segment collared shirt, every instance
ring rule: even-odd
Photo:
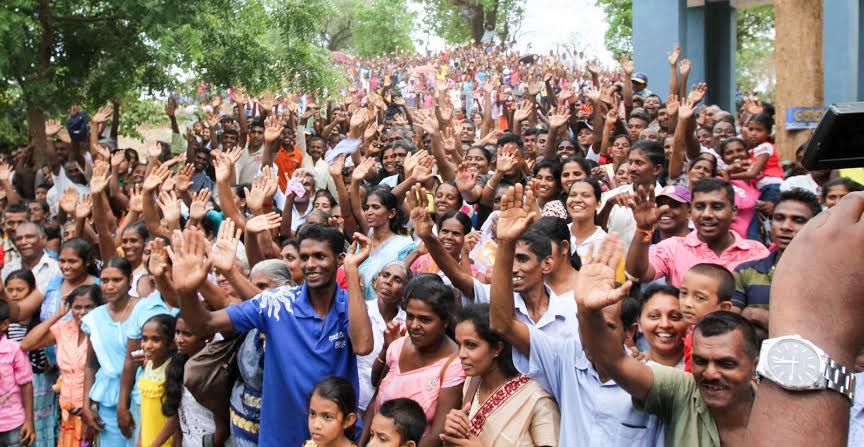
[[[624,245],[624,250],[626,254],[635,233],[636,225],[632,210],[628,207],[614,205],[609,213],[607,229],[609,233],[616,232]],[[604,193],[601,197],[601,202],[598,209],[603,209],[609,199],[622,193],[633,194],[635,187],[631,184],[620,186]],[[655,182],[655,194],[659,195],[663,187],[659,183]]]
[[[577,338],[579,333],[576,302],[572,299],[557,297],[548,285],[544,285],[549,296],[549,303],[546,311],[536,323],[530,316],[526,304],[520,293],[514,293],[514,302],[516,316],[527,325],[558,339]],[[491,286],[474,279],[474,303],[490,303]],[[529,359],[514,348],[512,352],[514,364],[519,371],[526,375],[529,368]]]
[[[758,260],[745,262],[737,266],[734,271],[735,283],[735,292],[732,298],[732,303],[736,306],[743,309],[750,306],[763,308],[767,310],[769,307],[771,282],[773,277],[774,267],[777,261],[778,253],[775,249],[771,254],[764,258]]]
[[[377,300],[366,301],[367,311],[371,322],[374,345],[372,352],[363,356],[357,356],[357,361],[360,390],[358,398],[358,408],[365,410],[371,399],[375,391],[375,387],[371,382],[371,374],[375,359],[379,356],[384,344],[384,338],[383,334],[387,328],[388,321],[381,315]],[[401,307],[397,307],[397,315],[390,321],[404,324],[406,316],[405,312]]]
[[[634,401],[635,406],[657,416],[665,424],[666,438],[666,443],[671,446],[721,446],[719,432],[709,409],[703,399],[694,378],[691,374],[675,368],[655,364],[651,366],[653,373],[653,384],[644,402]]]
[[[207,174],[205,169],[194,173],[191,179],[192,183],[189,189],[193,192],[197,192],[204,188],[206,188],[212,191],[216,188],[214,188],[215,183]]]
[[[25,415],[20,387],[32,381],[33,374],[31,365],[27,354],[20,349],[19,343],[9,340],[5,334],[0,333],[0,363],[4,368],[0,373],[0,432],[6,432],[20,427],[25,421]]]
[[[695,230],[685,237],[672,237],[660,242],[650,250],[649,257],[650,264],[655,270],[654,279],[666,276],[668,283],[676,287],[680,287],[683,276],[692,266],[701,263],[711,263],[720,265],[731,271],[740,264],[744,262],[765,257],[770,253],[765,246],[756,241],[745,239],[733,231],[729,230],[734,238],[734,243],[719,256],[704,242],[699,239]]]
[[[314,209],[313,204],[309,203],[305,212],[301,213],[297,208],[295,203],[292,207],[292,217],[291,228],[292,232],[296,232],[301,225],[305,223],[306,219],[311,213]],[[310,202],[312,200],[310,197]]]
[[[4,255],[3,257],[4,265],[14,261],[21,258],[20,256],[15,248],[11,238],[6,237],[3,241],[3,247]]]
[[[272,446],[301,445],[309,436],[306,411],[309,396],[316,383],[328,375],[344,377],[352,383],[355,389],[359,388],[356,359],[349,336],[348,305],[347,291],[337,287],[332,306],[326,318],[322,319],[315,312],[309,300],[308,287],[304,285],[295,287],[285,286],[258,294],[253,298],[240,304],[229,306],[226,311],[236,332],[246,332],[257,327],[266,337],[266,353],[264,357],[264,378],[262,394],[261,421],[259,445],[267,447]]]
[[[528,374],[555,397],[559,405],[561,417],[560,446],[644,447],[663,446],[662,428],[658,418],[634,408],[630,395],[613,381],[601,382],[599,376],[587,358],[578,337],[560,338],[529,325],[530,337],[530,361]]]
[[[44,295],[50,280],[57,276],[62,274],[59,267],[59,263],[44,250],[43,255],[31,271],[35,277],[37,289]],[[12,272],[23,268],[23,262],[20,256],[11,261],[7,261],[0,272],[4,283],[6,279]]]

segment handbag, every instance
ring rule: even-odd
[[[244,338],[242,334],[218,341],[208,343],[202,350],[187,361],[184,373],[184,385],[199,403],[210,410],[216,412],[223,411],[228,405],[232,388],[239,374],[236,360],[238,350]]]

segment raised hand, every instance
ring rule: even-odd
[[[171,117],[175,116],[177,105],[176,99],[173,95],[169,96],[169,97],[165,107],[165,111],[168,116]]]
[[[217,182],[230,182],[232,177],[232,165],[224,153],[217,151],[213,151],[211,154],[211,161],[213,165]]]
[[[531,114],[533,110],[533,105],[530,100],[523,100],[519,108],[514,112],[513,121],[517,122],[526,120]]]
[[[99,109],[97,113],[92,116],[91,120],[95,123],[103,123],[107,121],[111,117],[113,113],[113,107],[110,105],[106,105]]]
[[[590,100],[595,103],[599,102],[601,97],[601,92],[599,89],[595,88],[590,88],[592,89],[588,89],[585,93],[589,100]]]
[[[370,255],[372,248],[372,241],[366,236],[360,233],[356,232],[352,235],[353,241],[350,248],[343,261],[344,265],[348,267],[358,268]]]
[[[110,164],[112,169],[116,171],[123,162],[125,158],[125,154],[123,150],[118,150],[113,154],[111,154],[110,159]]]
[[[257,102],[263,111],[268,112],[268,113],[272,111],[273,107],[275,101],[273,95],[268,92],[264,92],[257,98]]]
[[[177,197],[174,191],[161,191],[158,197],[157,203],[163,214],[164,220],[170,223],[179,222],[181,209],[180,201]]]
[[[371,118],[368,109],[357,109],[351,117],[349,124],[349,134],[357,138],[364,134],[366,129],[367,124],[371,121]]]
[[[559,106],[554,112],[548,116],[548,122],[549,128],[559,128],[564,126],[568,122],[570,118],[570,114],[568,109],[564,106]]]
[[[410,211],[410,217],[414,225],[416,235],[422,239],[433,237],[433,223],[428,211],[428,191],[419,184],[415,184],[412,188],[406,195],[406,206]]]
[[[67,215],[72,216],[75,214],[76,209],[79,199],[79,195],[78,191],[74,187],[70,187],[65,190],[62,194],[59,200],[60,207]]]
[[[588,63],[586,69],[587,67],[588,72],[593,75],[597,75],[599,73],[600,69],[597,63],[597,61],[592,61]]]
[[[688,98],[684,103],[679,104],[677,110],[679,119],[687,119],[691,118],[694,114],[696,106],[696,102]]]
[[[632,62],[627,54],[623,54],[619,61],[623,70],[628,79],[633,72],[634,70],[634,63]]]
[[[606,125],[609,126],[613,126],[617,123],[618,119],[618,110],[616,109],[611,109],[607,112],[606,117]]]
[[[478,177],[478,173],[471,169],[467,162],[463,162],[458,165],[455,181],[458,191],[470,191],[477,185]]]
[[[633,211],[633,215],[638,229],[645,231],[652,231],[659,220],[661,215],[669,209],[669,205],[664,205],[659,208],[656,205],[654,187],[651,185],[644,187],[642,185],[637,186],[636,193],[630,206]]]
[[[385,350],[389,347],[391,343],[398,339],[402,337],[406,334],[406,328],[397,322],[389,322],[384,332],[384,342],[383,349]]]
[[[378,131],[378,127],[375,122],[371,122],[367,125],[363,135],[363,140],[366,142],[371,142],[374,138]]]
[[[708,88],[706,83],[702,82],[694,85],[688,95],[688,101],[693,101],[695,105],[695,103],[699,103],[704,97],[706,93]]]
[[[168,167],[161,165],[153,170],[145,179],[142,184],[143,192],[149,195],[159,187],[170,175]]]
[[[91,194],[84,194],[81,199],[78,203],[75,208],[75,219],[77,220],[86,219],[92,213],[92,209],[93,203]]]
[[[239,108],[241,112],[246,104],[250,101],[248,96],[243,88],[236,88],[233,92],[232,98],[235,103],[240,106]]]
[[[201,188],[192,198],[189,208],[190,219],[200,221],[206,215],[211,193],[208,188]]]
[[[428,134],[433,135],[437,134],[440,130],[439,123],[437,119],[433,116],[426,115],[424,120],[421,123],[424,131]]]
[[[497,224],[497,238],[500,240],[509,240],[514,241],[518,239],[521,235],[525,233],[532,222],[540,216],[533,209],[532,204],[535,200],[534,194],[530,189],[526,190],[521,184],[517,184],[509,188],[501,200],[500,212]]]
[[[129,193],[129,208],[130,212],[143,213],[143,200],[142,189],[141,184],[131,186]]]
[[[155,238],[148,243],[148,247],[150,254],[147,267],[151,275],[155,277],[162,277],[168,268],[168,256],[166,250],[165,243],[162,238]]]
[[[45,127],[45,133],[47,137],[52,137],[58,133],[63,127],[59,121],[54,119],[46,120]]]
[[[206,279],[212,265],[212,261],[207,255],[207,243],[202,232],[191,226],[184,231],[173,230],[171,246],[167,248],[169,256],[172,262],[173,285],[177,293],[181,295],[187,295],[194,294]]]
[[[274,212],[255,216],[248,220],[245,227],[246,231],[252,234],[260,233],[271,230],[277,229],[281,226],[282,220],[281,214]]]
[[[212,260],[214,268],[221,272],[226,272],[232,270],[236,257],[237,249],[242,232],[242,230],[238,229],[232,219],[226,218],[220,226],[215,243],[212,245],[209,258]]]
[[[376,159],[370,158],[366,158],[357,166],[355,168],[352,173],[352,180],[359,182],[362,182],[375,168]]]
[[[345,161],[348,156],[344,154],[336,157],[332,163],[328,167],[329,172],[331,176],[334,180],[343,178],[342,172],[345,166]]]
[[[281,138],[283,126],[281,120],[274,116],[271,116],[265,119],[265,129],[264,138],[266,144],[271,144]]]
[[[679,65],[679,71],[682,76],[687,76],[690,72],[692,67],[691,62],[689,59],[685,58],[683,59],[682,59]]]
[[[11,165],[7,163],[0,163],[0,181],[8,181],[12,173],[13,169],[12,165]]]
[[[242,155],[243,147],[235,147],[230,150],[221,153],[226,156],[228,161],[232,166],[236,164],[239,160]]]
[[[579,304],[590,310],[600,310],[621,300],[627,295],[632,284],[629,280],[621,287],[615,289],[615,271],[623,252],[623,245],[615,233],[610,233],[601,243],[596,253],[588,259],[579,272],[579,277],[574,290],[574,296]]]
[[[496,171],[503,173],[511,172],[514,168],[515,169],[519,162],[515,150],[510,150],[506,148],[501,148],[498,152],[496,159]]]
[[[108,163],[103,160],[97,160],[93,166],[93,171],[90,183],[91,194],[98,194],[104,191],[108,183],[110,175],[110,168]]]
[[[667,60],[671,66],[675,66],[677,63],[681,53],[680,44],[676,42],[671,52],[667,54]]]
[[[680,104],[679,102],[678,95],[674,94],[670,94],[667,99],[666,108],[668,116],[674,116],[678,113]]]

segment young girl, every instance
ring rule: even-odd
[[[348,380],[341,377],[330,376],[316,384],[310,396],[308,418],[308,428],[312,438],[304,443],[304,447],[354,447],[353,439],[357,436],[355,424],[357,419],[356,411],[357,403],[354,387]]]
[[[228,426],[221,420],[216,420],[212,412],[200,404],[183,384],[185,366],[188,359],[200,352],[207,345],[207,340],[190,332],[181,316],[176,321],[174,336],[174,341],[177,351],[172,357],[166,369],[165,398],[162,404],[162,413],[169,417],[177,417],[179,421],[179,432],[174,435],[182,438],[182,446],[189,447],[207,445],[224,445],[228,434]],[[212,443],[205,443],[204,439],[212,436]]]
[[[141,407],[141,428],[139,438],[139,445],[143,447],[161,446],[170,447],[172,442],[172,437],[178,426],[178,419],[176,415],[169,418],[163,412],[162,402],[165,396],[166,369],[170,361],[171,356],[176,349],[173,341],[175,330],[175,318],[166,314],[159,314],[148,319],[143,326],[142,333],[141,347],[144,352],[145,370],[137,382],[137,387],[142,396]]]
[[[751,164],[747,170],[737,174],[733,174],[732,178],[748,180],[752,180],[760,191],[760,201],[772,202],[779,197],[779,186],[783,179],[784,175],[783,169],[780,164],[780,157],[771,140],[771,134],[774,123],[773,117],[765,113],[759,113],[751,118],[747,124],[748,130],[747,139],[750,147],[751,157]]]

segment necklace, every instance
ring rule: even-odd
[[[118,318],[114,318],[116,315],[116,313],[112,312],[112,318],[115,322],[119,322],[121,323],[124,321],[131,304],[132,300],[133,300],[132,297],[128,297],[128,300],[126,305],[123,311],[120,315],[118,320]],[[109,306],[109,310],[110,312],[110,308]]]

